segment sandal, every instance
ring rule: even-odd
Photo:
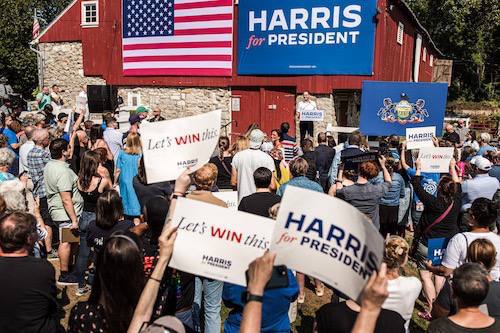
[[[417,316],[418,315],[421,318],[427,321],[431,321],[432,319],[432,315],[427,311],[423,312],[418,312]]]
[[[320,286],[315,288],[315,292],[318,297],[322,297],[324,294],[324,286],[322,283]]]

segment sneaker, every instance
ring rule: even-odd
[[[91,287],[88,285],[83,286],[85,287],[81,287],[77,288],[77,290],[75,294],[78,297],[83,296],[90,292],[91,291]]]
[[[58,259],[58,254],[56,249],[52,249],[51,252],[47,253],[47,260],[49,260],[49,261]]]
[[[57,283],[57,284],[62,285],[78,285],[78,281],[76,277],[71,274],[66,274],[64,275],[60,275],[58,280]]]

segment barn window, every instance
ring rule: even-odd
[[[429,61],[430,67],[433,67],[434,58],[432,54],[430,56],[430,60]]]
[[[397,39],[397,43],[401,45],[403,44],[404,32],[404,24],[400,22],[399,22],[398,26]]]
[[[81,25],[84,26],[89,27],[87,26],[93,27],[98,26],[99,20],[99,16],[98,1],[82,1],[82,21]]]
[[[423,62],[425,63],[427,59],[427,50],[425,47],[423,50]]]

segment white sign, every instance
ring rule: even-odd
[[[212,192],[213,195],[226,203],[227,207],[228,208],[234,210],[238,210],[238,198],[237,191],[224,191],[220,192]]]
[[[355,300],[359,297],[372,272],[377,271],[382,261],[384,245],[384,241],[382,237],[369,219],[355,208],[342,200],[317,192],[290,186],[285,192],[280,207],[270,249],[277,252],[276,265],[283,264],[290,268],[314,277],[327,283]]]
[[[168,181],[176,179],[186,168],[190,167],[192,171],[195,171],[208,162],[213,152],[217,145],[220,133],[221,115],[221,110],[214,111],[195,116],[151,123],[145,121],[141,127],[141,138],[143,150],[145,168],[148,184],[164,181]]]
[[[320,110],[314,109],[312,110],[304,110],[300,112],[300,121],[313,121],[320,122],[324,120],[324,110]]]
[[[178,232],[174,247],[173,253],[169,266],[179,270],[201,276],[239,285],[246,286],[246,271],[253,260],[262,255],[269,246],[275,222],[270,219],[194,200],[179,198],[175,208],[172,225],[178,226]]]
[[[434,144],[432,140],[436,133],[436,126],[430,126],[428,127],[406,128],[406,137],[407,149],[411,150],[412,149],[418,149],[428,147],[434,147]]]
[[[420,149],[418,158],[421,160],[421,172],[444,173],[449,173],[449,166],[451,158],[453,158],[454,148],[442,147],[433,147],[431,148],[424,148]]]

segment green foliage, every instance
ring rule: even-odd
[[[419,19],[429,32],[437,45],[444,54],[446,58],[454,60],[452,85],[450,89],[450,99],[458,99],[479,101],[486,100],[500,100],[500,95],[498,88],[500,49],[500,2],[496,0],[408,0],[409,5],[415,12]]]
[[[29,98],[33,90],[36,88],[38,80],[36,54],[29,49],[32,33],[34,9],[36,8],[41,17],[40,24],[42,28],[52,21],[65,7],[72,0],[0,0],[0,7],[0,76],[6,76],[15,91],[23,94],[25,98]]]

